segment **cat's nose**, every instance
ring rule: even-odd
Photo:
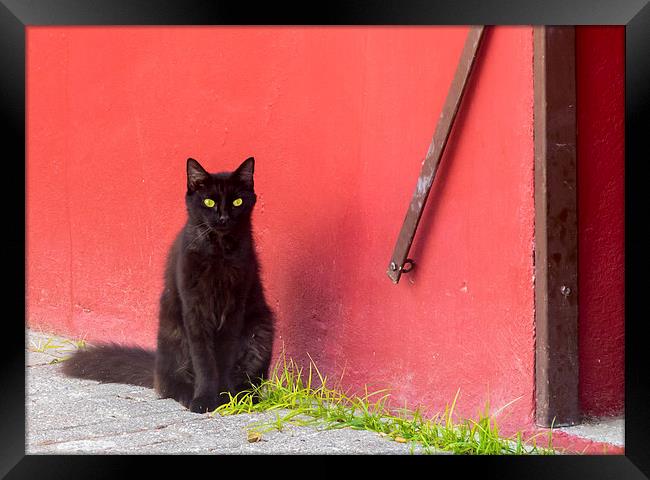
[[[227,223],[228,219],[228,217],[224,215],[220,215],[217,220],[217,221],[219,224],[223,224]]]

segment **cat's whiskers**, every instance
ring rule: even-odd
[[[212,229],[210,225],[206,222],[203,222],[203,223],[196,225],[197,230],[199,230],[199,232],[193,240],[187,245],[186,250],[187,250],[195,244],[200,240],[204,238],[210,233]],[[206,226],[205,230],[201,230],[201,226]]]
[[[196,241],[204,238],[209,234],[212,229],[210,226],[206,226],[205,229],[199,231],[199,232],[195,238],[194,241]]]

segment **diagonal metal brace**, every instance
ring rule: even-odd
[[[484,34],[484,26],[472,26],[469,32],[450,88],[436,127],[435,133],[422,166],[420,174],[388,267],[387,274],[396,285],[402,274],[411,271],[416,262],[407,258],[412,242],[441,159],[462,98],[473,66],[477,57],[477,52]],[[409,264],[410,268],[405,268],[405,264]]]

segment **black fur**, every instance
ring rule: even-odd
[[[274,336],[274,318],[265,300],[251,230],[251,214],[256,201],[253,178],[254,160],[251,156],[234,171],[210,174],[195,160],[188,158],[186,203],[188,216],[187,222],[176,238],[169,253],[165,270],[165,285],[161,296],[157,350],[153,352],[134,347],[103,345],[80,351],[62,365],[64,373],[70,376],[107,382],[124,383],[153,387],[162,398],[173,398],[194,412],[209,412],[228,399],[224,392],[235,394],[268,375]],[[204,204],[206,198],[216,203],[210,207]],[[241,206],[232,204],[235,199],[241,199]]]
[[[127,347],[112,343],[97,346],[91,349],[80,350],[71,358],[65,362],[64,371],[67,375],[79,378],[85,378],[103,382],[124,383],[153,388],[153,374],[155,358],[154,352],[138,347]]]

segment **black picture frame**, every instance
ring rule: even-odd
[[[650,478],[650,428],[648,375],[643,367],[648,337],[642,326],[647,315],[641,305],[645,286],[643,252],[648,244],[640,220],[648,217],[644,194],[644,163],[650,157],[648,149],[650,82],[650,6],[647,0],[619,0],[606,2],[601,0],[491,1],[480,0],[402,1],[299,3],[283,6],[272,3],[251,6],[244,2],[197,1],[83,0],[0,0],[0,96],[4,144],[2,199],[0,210],[11,225],[3,229],[3,296],[13,308],[4,312],[3,328],[11,331],[4,336],[0,386],[0,478],[111,478],[135,473],[134,463],[145,459],[165,470],[170,460],[181,461],[180,457],[43,456],[25,455],[25,324],[19,320],[25,312],[25,124],[25,28],[31,25],[290,25],[441,25],[458,24],[511,25],[522,24],[573,25],[626,25],[625,129],[625,252],[625,349],[626,353],[625,426],[625,455],[618,456],[492,457],[435,456],[431,457],[393,457],[390,461],[446,463],[457,472],[464,472],[471,465],[499,478],[555,478],[623,479]],[[212,462],[204,465],[218,476],[217,465],[224,466],[223,459],[217,464],[208,457],[199,457]],[[193,466],[184,477],[198,473],[197,457],[192,457]],[[245,468],[255,475],[265,475],[250,464]],[[371,465],[383,465],[385,458],[372,460]]]

